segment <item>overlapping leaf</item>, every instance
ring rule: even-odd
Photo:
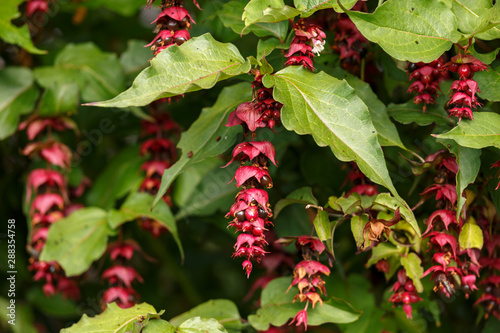
[[[115,54],[102,52],[97,46],[92,43],[85,43],[83,44],[68,44],[56,57],[53,66],[47,66],[39,67],[34,70],[35,78],[40,85],[45,88],[49,88],[55,85],[61,86],[65,84],[77,84],[80,90],[82,101],[89,101],[110,98],[124,89],[124,76],[122,67]]]
[[[173,166],[165,171],[162,177],[162,182],[154,203],[155,204],[160,200],[177,176],[190,166],[206,158],[220,155],[232,146],[239,129],[235,127],[226,127],[225,122],[229,114],[241,103],[249,99],[251,95],[251,89],[249,83],[240,83],[223,89],[214,105],[210,108],[204,108],[200,116],[191,126],[187,131],[183,133],[177,147],[182,150],[182,156]]]
[[[434,136],[440,139],[451,139],[455,141],[460,145],[466,147],[479,149],[491,146],[498,148],[500,148],[500,115],[492,112],[474,112],[474,120],[462,120],[458,125],[448,132],[446,133]]]
[[[131,87],[114,98],[106,101],[89,103],[89,105],[104,107],[117,107],[144,106],[157,99],[179,95],[190,92],[213,87],[217,82],[239,74],[249,72],[251,63],[245,61],[235,46],[231,44],[217,42],[209,33],[196,37],[179,46],[170,47],[158,54],[151,62],[151,66],[142,71],[136,78]]]
[[[308,17],[317,11],[323,9],[329,9],[333,8],[336,12],[344,12],[338,4],[337,0],[294,0],[294,5],[298,10],[302,11],[301,16],[304,17]],[[357,0],[341,0],[340,2],[345,8],[349,9],[356,4]]]
[[[401,264],[405,269],[408,276],[413,282],[417,291],[420,293],[423,292],[423,287],[422,283],[420,279],[424,272],[423,268],[421,264],[421,260],[416,253],[412,252],[405,257],[401,257]]]
[[[452,9],[458,19],[458,29],[465,34],[472,35],[480,39],[489,40],[500,38],[500,29],[497,27],[500,22],[500,5],[497,3],[494,7],[491,0],[476,0],[472,1],[468,0],[453,0]]]
[[[285,5],[283,0],[250,0],[246,6],[242,16],[242,19],[247,27],[258,22],[278,22],[290,19],[300,14],[302,12],[295,8]]]
[[[400,60],[431,62],[441,55],[460,39],[461,35],[457,30],[457,20],[450,8],[441,2],[433,0],[392,0],[384,3],[372,14],[350,11],[348,15],[363,35],[369,40],[380,45],[389,55]]]
[[[482,229],[478,226],[474,218],[470,217],[469,218],[463,226],[459,236],[459,244],[461,249],[472,249],[470,248],[482,249],[484,241]]]
[[[38,91],[33,85],[33,76],[31,71],[27,68],[15,67],[8,67],[0,71],[0,141],[14,133],[17,128],[20,116],[31,111],[38,96]]]
[[[0,12],[0,39],[8,43],[18,45],[33,54],[43,54],[47,52],[37,48],[33,45],[27,25],[25,25],[18,27],[12,24],[11,21],[21,16],[18,9],[19,5],[25,0],[2,0],[2,6]]]
[[[75,333],[98,332],[111,332],[115,333],[140,332],[140,328],[147,326],[149,320],[159,318],[160,314],[154,309],[154,307],[146,303],[137,304],[132,307],[125,309],[120,308],[116,303],[109,303],[104,312],[93,317],[88,317],[85,313],[79,321],[68,328],[61,330],[61,333]],[[140,327],[138,331],[134,330],[136,327],[138,323]]]
[[[479,94],[480,97],[488,100],[494,102],[500,101],[500,66],[496,66],[498,67],[493,68],[488,71],[477,72],[474,76],[474,79],[478,82],[478,86],[481,91]]]
[[[268,75],[264,77],[264,84],[269,87],[274,85],[274,98],[284,104],[282,111],[282,122],[285,127],[300,134],[311,134],[319,146],[329,146],[338,159],[345,161],[355,161],[363,173],[373,181],[389,189],[394,195],[399,196],[390,179],[380,144],[367,107],[348,84],[324,73],[313,74],[301,67],[288,67],[272,76]]]
[[[396,121],[403,124],[408,124],[415,123],[420,126],[426,126],[434,123],[438,125],[448,125],[453,124],[442,106],[439,99],[438,99],[437,103],[428,106],[424,113],[423,110],[422,105],[417,105],[411,100],[403,104],[388,104],[387,111],[390,117]]]
[[[99,208],[91,207],[87,207],[76,211],[52,225],[49,231],[46,244],[43,249],[40,258],[41,261],[50,261],[55,260],[61,265],[67,276],[73,276],[78,275],[86,271],[94,260],[100,258],[106,249],[108,237],[112,232],[108,224],[107,212]]]

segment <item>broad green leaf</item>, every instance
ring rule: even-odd
[[[89,268],[93,261],[99,258],[104,254],[107,245],[108,237],[112,232],[108,225],[107,212],[99,208],[93,207],[87,207],[76,211],[51,226],[48,233],[47,242],[41,253],[40,261],[50,261],[54,260],[58,262],[64,270],[67,276],[73,276],[78,275],[84,272]]]
[[[387,110],[389,116],[399,123],[406,124],[415,123],[420,126],[427,126],[433,123],[440,125],[450,125],[454,123],[448,118],[447,113],[439,102],[438,98],[437,104],[427,106],[425,113],[421,104],[416,104],[411,100],[403,104],[394,104],[392,103],[388,105]]]
[[[245,7],[244,11],[242,15],[242,19],[247,27],[258,22],[278,22],[286,20],[293,18],[301,13],[301,11],[287,5],[285,5],[283,0],[250,0]]]
[[[281,211],[287,206],[295,203],[304,205],[305,206],[309,204],[316,205],[317,207],[318,203],[317,200],[314,196],[310,187],[303,187],[295,190],[284,198],[279,200],[274,207],[274,217],[278,216]]]
[[[479,172],[481,162],[480,158],[481,154],[481,149],[474,149],[460,146],[455,141],[443,139],[441,141],[456,158],[456,161],[459,167],[458,173],[456,175],[456,188],[458,201],[457,204],[457,222],[460,218],[461,212],[466,200],[466,198],[462,196],[463,192],[469,184],[473,184]]]
[[[182,156],[175,164],[164,172],[160,188],[156,197],[154,204],[156,204],[166,192],[176,177],[192,165],[207,158],[220,155],[232,146],[239,131],[239,128],[233,127],[226,127],[225,123],[230,112],[234,111],[237,106],[251,97],[251,91],[250,84],[246,83],[240,83],[226,88],[224,88],[219,95],[217,100],[213,106],[209,108],[204,108],[200,116],[191,126],[187,131],[183,133],[179,142],[177,148],[182,149]]]
[[[206,332],[215,333],[227,333],[227,332],[223,325],[216,320],[217,319],[209,318],[194,317],[189,319],[184,322],[178,327],[176,332],[181,333],[208,333]]]
[[[89,103],[89,105],[104,107],[117,107],[144,106],[157,99],[179,95],[190,92],[213,87],[217,82],[233,76],[248,72],[250,68],[250,63],[245,61],[236,47],[231,44],[218,42],[208,33],[201,36],[193,38],[180,46],[170,47],[158,54],[151,62],[151,66],[142,71],[136,78],[130,88],[112,99],[106,101]]]
[[[61,330],[61,333],[81,333],[96,332],[123,333],[132,332],[136,323],[142,327],[147,326],[149,320],[159,318],[159,315],[152,305],[145,303],[138,304],[126,309],[119,308],[115,303],[108,303],[104,312],[93,317],[88,317],[85,313],[79,321],[68,328]]]
[[[356,243],[356,245],[358,249],[362,249],[363,248],[364,240],[363,233],[365,225],[368,223],[369,218],[367,214],[363,214],[361,215],[356,215],[351,218],[351,230]]]
[[[375,247],[372,249],[372,253],[371,256],[367,262],[366,265],[368,267],[377,263],[379,260],[386,259],[392,256],[398,254],[398,256],[401,252],[399,248],[392,244],[388,242],[384,242],[386,243],[380,243]]]
[[[477,249],[481,250],[483,246],[483,233],[481,229],[477,224],[473,217],[469,217],[462,227],[459,237],[459,245],[462,250],[473,248],[477,248]]]
[[[441,2],[433,0],[390,0],[379,6],[373,14],[351,11],[347,13],[356,26],[365,37],[372,42],[379,44],[388,54],[399,60],[407,60],[413,62],[431,62],[439,57],[461,38],[461,34],[457,30],[457,19],[449,7]]]
[[[176,333],[177,331],[175,326],[171,324],[167,321],[158,319],[153,319],[155,320],[150,320],[149,322],[144,328],[141,332],[144,333]]]
[[[238,190],[233,184],[227,184],[234,177],[235,167],[221,168],[219,163],[215,170],[211,170],[202,180],[188,200],[180,209],[175,216],[176,221],[189,216],[207,216],[219,211],[227,212],[233,203]],[[176,183],[176,187],[182,185]]]
[[[124,89],[124,76],[122,67],[115,54],[102,52],[95,44],[89,42],[81,44],[68,44],[62,51],[57,54],[53,66],[45,66],[39,67],[34,70],[34,74],[37,81],[43,88],[49,88],[55,84],[61,85],[76,83],[80,90],[82,100],[86,102],[91,101],[110,98],[114,96]]]
[[[47,89],[46,89],[41,99],[39,106],[39,114],[42,116],[56,116],[65,114],[67,115],[77,111],[79,103],[79,89],[77,83],[65,83],[60,85],[56,83]]]
[[[178,235],[176,223],[168,205],[162,200],[151,209],[153,206],[154,197],[150,194],[142,192],[137,192],[130,195],[123,204],[118,211],[112,210],[109,215],[109,226],[113,229],[115,229],[125,222],[136,219],[140,217],[147,217],[157,221],[164,225],[172,235],[178,246],[182,259],[184,254],[181,242]]]
[[[363,173],[373,181],[389,189],[394,195],[398,196],[390,178],[380,144],[367,107],[350,86],[345,81],[341,81],[322,72],[314,74],[301,67],[291,66],[280,71],[272,76],[266,75],[263,80],[264,84],[268,87],[274,86],[273,94],[275,99],[284,104],[281,116],[282,123],[288,130],[292,130],[301,135],[306,134],[311,134],[319,146],[329,146],[337,158],[343,161],[355,161]]]
[[[274,49],[283,49],[288,47],[286,45],[281,43],[278,39],[274,38],[270,38],[266,40],[265,41],[260,39],[259,40],[257,46],[257,59],[262,59],[263,57],[267,57],[272,53]]]
[[[496,58],[499,52],[500,52],[500,48],[498,48],[493,51],[486,53],[479,53],[475,50],[474,45],[473,43],[468,49],[474,57],[475,57],[479,60],[488,65],[492,63]],[[477,76],[475,75],[474,79],[477,81]]]
[[[460,145],[466,147],[479,149],[491,146],[498,148],[500,148],[500,115],[496,113],[479,111],[474,113],[474,120],[463,120],[455,127],[447,133],[436,135],[432,135],[439,139],[451,139],[455,141]]]
[[[117,13],[124,16],[131,16],[138,12],[146,3],[142,0],[93,0],[89,1],[83,2],[83,5],[91,9],[100,9],[105,8],[109,10]]]
[[[21,67],[8,67],[0,71],[0,141],[13,134],[17,129],[20,115],[28,113],[32,110],[38,96],[38,91],[33,85],[33,77],[32,73],[29,69]]]
[[[388,193],[381,193],[377,195],[373,205],[379,205],[384,207],[392,211],[399,209],[401,216],[405,221],[409,223],[419,237],[422,235],[419,228],[418,223],[414,216],[413,212],[403,200],[398,198],[393,197]]]
[[[139,146],[131,146],[123,149],[110,160],[106,163],[106,167],[99,175],[90,189],[86,197],[88,205],[100,207],[104,209],[109,209],[114,207],[115,201],[123,197],[131,191],[138,188],[144,177],[140,170],[140,166],[144,162],[144,158],[139,155]]]
[[[412,252],[405,257],[401,257],[401,265],[405,268],[407,276],[412,280],[418,293],[423,293],[423,287],[422,283],[420,279],[424,272],[423,268],[421,264],[421,260],[418,255]]]
[[[253,32],[257,37],[274,36],[282,43],[285,39],[288,32],[288,21],[284,21],[275,23],[265,23],[259,22],[247,27],[242,20],[242,16],[246,3],[243,1],[236,0],[225,3],[219,11],[217,11],[217,14],[222,21],[225,27],[230,27],[236,34],[243,35]]]
[[[137,72],[145,68],[149,65],[149,61],[152,57],[152,53],[149,48],[143,47],[148,43],[140,40],[129,40],[127,43],[127,49],[120,56],[120,62],[126,74],[132,74]]]
[[[291,282],[291,277],[282,277],[275,279],[268,283],[261,296],[261,306],[255,315],[250,315],[248,318],[249,323],[257,330],[264,331],[268,329],[270,325],[277,326],[282,326],[290,319],[294,317],[296,313],[304,308],[304,304],[300,302],[293,303],[293,299],[296,293],[296,289],[292,288],[288,293],[287,290]],[[333,298],[320,305],[318,303],[314,309],[309,305],[307,312],[307,322],[308,326],[314,326],[326,323],[350,323],[356,321],[361,314],[355,310],[347,303],[339,299]]]
[[[344,12],[338,4],[336,0],[294,0],[294,5],[298,10],[302,11],[301,17],[308,17],[315,13],[316,11],[324,9],[329,9],[333,8],[336,12]],[[341,3],[345,8],[349,9],[356,4],[357,0],[342,0]]]
[[[362,100],[366,106],[367,106],[375,128],[378,134],[378,138],[381,146],[396,146],[406,150],[406,148],[401,141],[399,135],[395,126],[389,118],[385,104],[381,102],[373,91],[369,84],[354,76],[344,71],[337,70],[333,75],[339,79],[345,79],[350,86],[355,89],[356,93]]]
[[[500,66],[496,66],[498,67],[492,68],[488,71],[484,71],[475,73],[474,78],[478,83],[478,87],[482,90],[478,94],[480,97],[488,100],[494,102],[500,101]],[[476,118],[477,113],[475,113],[474,118]]]
[[[453,4],[452,9],[458,19],[458,29],[463,33],[469,35],[475,35],[477,38],[485,40],[491,40],[500,38],[500,29],[495,26],[500,23],[499,19],[500,19],[498,8],[493,8],[491,0],[453,0]],[[477,34],[476,33],[481,31],[485,31]]]
[[[237,332],[241,331],[242,326],[241,318],[237,307],[232,301],[223,299],[217,299],[208,301],[197,306],[188,311],[169,320],[170,323],[177,326],[189,319],[193,317],[212,318],[216,320],[223,325],[228,332]]]
[[[25,0],[2,0],[0,15],[0,39],[7,43],[18,45],[33,54],[44,54],[47,52],[37,48],[34,46],[30,36],[30,32],[27,25],[19,27],[11,23],[11,21],[20,17],[21,15],[18,8],[19,6]]]
[[[330,223],[327,212],[322,210],[318,210],[315,218],[313,222],[316,232],[316,233],[321,241],[325,241],[331,238],[331,232]]]
[[[359,210],[362,205],[362,199],[358,193],[351,193],[348,197],[342,196],[338,198],[336,197],[329,197],[328,205],[335,210],[341,211],[346,215],[355,213]]]

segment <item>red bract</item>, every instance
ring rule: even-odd
[[[143,282],[142,278],[137,272],[134,268],[118,265],[113,267],[109,268],[103,272],[102,277],[104,279],[108,279],[111,284],[119,282],[119,281],[123,283],[126,287],[130,288],[131,284],[134,280],[138,280],[139,282]]]
[[[299,236],[297,240],[297,243],[301,246],[303,246],[308,245],[312,251],[314,251],[320,254],[325,250],[325,246],[323,242],[319,239],[315,237],[307,236]]]
[[[330,273],[330,269],[326,266],[317,261],[313,260],[303,260],[297,264],[295,268],[299,273],[298,277],[302,278],[307,274],[309,277],[315,274],[319,273],[324,274],[328,276]]]
[[[267,157],[275,166],[276,164],[275,157],[276,153],[274,147],[270,142],[264,141],[260,142],[256,141],[250,142],[244,142],[237,145],[233,150],[232,155],[232,159],[224,166],[226,167],[235,160],[243,162],[247,160],[252,160],[260,155]]]
[[[455,211],[444,209],[442,210],[438,210],[434,212],[431,214],[426,222],[428,226],[425,232],[424,231],[424,235],[431,231],[435,224],[436,224],[440,222],[444,225],[446,231],[447,230],[448,230],[449,225],[453,223],[456,223],[456,215]]]
[[[108,303],[115,302],[121,308],[131,308],[134,304],[134,300],[136,296],[136,291],[130,288],[120,287],[111,287],[105,291],[103,295],[103,299],[104,303]]]
[[[257,128],[266,127],[266,125],[263,121],[259,120],[261,114],[253,102],[244,102],[237,107],[236,110],[230,113],[226,126],[231,127],[233,126],[245,124],[250,131],[254,132]]]
[[[146,171],[146,177],[150,177],[156,174],[160,176],[163,175],[164,171],[169,168],[170,168],[171,165],[170,165],[169,161],[163,160],[151,160],[142,164],[141,169]]]
[[[295,323],[296,326],[304,325],[305,330],[307,330],[307,310],[305,309],[298,312],[297,313],[292,320],[289,325]]]
[[[76,124],[70,119],[65,117],[49,118],[42,118],[38,116],[33,116],[35,117],[31,117],[19,124],[18,129],[21,130],[26,130],[27,135],[29,140],[33,140],[43,130],[48,127],[56,131],[62,131],[66,129],[71,129],[76,130]]]
[[[449,245],[450,249],[453,253],[453,257],[456,258],[457,241],[455,237],[451,235],[435,231],[428,234],[431,238],[430,240],[432,244],[439,245],[441,251],[442,250],[444,249],[445,245]]]
[[[123,242],[117,242],[109,245],[108,248],[110,255],[111,260],[115,260],[118,258],[122,258],[126,260],[130,260],[132,258],[134,251],[136,251],[140,250],[140,248],[137,243],[136,243],[132,241],[127,241]]]
[[[188,17],[190,21],[191,21],[196,24],[192,18],[187,10],[181,7],[177,7],[173,6],[175,7],[171,7],[164,9],[152,23],[155,23],[160,20],[166,17],[169,17],[177,21],[181,21],[183,18]]]
[[[28,144],[24,149],[23,152],[24,155],[33,155],[36,151],[44,159],[49,163],[63,168],[69,168],[71,164],[71,160],[72,154],[69,148],[65,145],[61,143],[56,141],[51,140],[46,142],[36,142]]]
[[[292,23],[295,34],[295,36],[291,42],[289,50],[284,57],[289,59],[285,62],[285,66],[294,65],[300,65],[312,71],[314,70],[313,63],[314,54],[319,55],[321,51],[323,51],[325,42],[324,39],[326,36],[319,26],[312,24],[306,23],[304,19],[300,18],[296,24]]]
[[[260,183],[263,177],[267,177],[270,181],[270,183],[264,187],[272,188],[272,183],[271,179],[267,170],[260,167],[250,166],[242,166],[236,170],[235,176],[232,178],[236,180],[236,185],[239,187],[243,185],[244,183],[252,178],[254,178]]]
[[[175,158],[176,152],[176,148],[174,143],[170,140],[161,138],[157,139],[151,139],[147,140],[141,145],[140,150],[140,155],[144,155],[147,153],[156,154],[154,153],[168,152],[172,158]]]
[[[64,200],[61,195],[54,193],[46,193],[37,195],[33,201],[32,206],[31,204],[30,214],[37,212],[44,215],[50,210],[54,208],[61,210],[64,206]]]
[[[453,206],[456,203],[457,199],[456,187],[454,185],[448,184],[435,184],[431,186],[430,186],[424,190],[425,191],[420,194],[423,196],[434,193],[435,192],[436,196],[436,200],[444,199],[448,200]]]
[[[46,13],[49,11],[48,0],[29,0],[27,5],[26,8],[26,16],[30,17],[31,16],[35,13],[37,12]]]
[[[440,91],[439,84],[442,81],[447,78],[447,74],[444,68],[445,61],[443,56],[442,56],[428,64],[424,63],[408,63],[407,68],[410,80],[416,80],[409,86],[408,92],[415,92],[418,94],[414,98],[414,104],[424,104],[423,111],[425,112],[427,104],[434,104],[438,91]]]
[[[33,189],[36,193],[40,186],[45,186],[52,187],[57,186],[57,188],[62,194],[65,199],[67,199],[66,186],[66,182],[62,174],[54,170],[48,169],[36,169],[31,171],[28,177],[27,183],[26,200],[27,204],[31,198]]]

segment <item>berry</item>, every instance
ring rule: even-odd
[[[174,20],[175,19],[172,19],[168,20],[167,25],[167,29],[169,30],[171,30],[175,31],[179,29],[179,26],[178,21]]]
[[[254,221],[258,216],[258,208],[254,206],[250,206],[252,207],[248,207],[245,211],[245,216],[248,221]]]
[[[468,64],[461,64],[458,68],[458,70],[457,71],[461,79],[465,79],[468,78],[471,73],[470,69]]]
[[[235,213],[235,218],[240,222],[244,222],[246,219],[245,215],[246,217],[245,211],[241,210],[243,211],[239,211]]]
[[[415,287],[412,281],[410,280],[405,283],[404,287],[406,291],[411,292],[415,291]]]

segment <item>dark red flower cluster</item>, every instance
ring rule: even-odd
[[[405,268],[398,271],[397,278],[396,282],[391,289],[394,293],[390,296],[389,301],[393,303],[395,307],[396,306],[402,305],[404,311],[409,319],[413,318],[412,317],[412,308],[411,304],[418,302],[423,299],[419,297],[413,282],[406,274]]]
[[[277,125],[281,123],[281,109],[283,105],[272,98],[272,88],[265,88],[262,83],[262,75],[257,71],[255,71],[255,78],[253,82],[254,94],[254,100],[250,102],[245,102],[239,105],[229,116],[228,121],[226,126],[231,126],[242,125],[246,134],[248,131],[253,132],[258,128],[263,128],[267,127],[272,129]]]
[[[142,135],[149,137],[142,144],[140,148],[140,155],[148,156],[148,160],[143,163],[141,168],[145,173],[145,177],[140,187],[140,191],[156,195],[160,187],[162,175],[166,169],[170,168],[177,157],[176,145],[174,141],[180,134],[180,128],[176,122],[172,120],[168,113],[158,111],[161,101],[156,101],[150,105],[153,121],[142,120]],[[140,222],[142,228],[151,232],[156,237],[167,230],[165,226],[157,221],[146,217],[141,217]],[[170,192],[169,190],[162,198],[167,205],[172,206]]]
[[[433,104],[436,102],[435,97],[440,89],[439,85],[441,81],[445,80],[448,76],[447,72],[444,68],[446,59],[442,56],[428,64],[420,62],[418,63],[408,63],[407,68],[410,80],[414,80],[408,90],[408,94],[413,92],[417,94],[413,100],[415,104],[424,104],[423,111],[425,111],[428,104]]]
[[[331,48],[340,55],[340,63],[343,68],[352,73],[358,73],[360,69],[359,67],[362,59],[367,54],[370,43],[360,32],[348,16],[344,13],[338,15],[338,19],[333,22],[332,28],[336,33],[336,35],[333,46]],[[354,7],[350,10],[359,11],[363,10],[366,5],[364,2],[358,1]]]
[[[302,18],[295,24],[291,21],[295,34],[295,36],[292,41],[288,53],[284,56],[289,59],[285,62],[285,66],[296,65],[300,65],[312,71],[314,70],[313,63],[313,59],[316,53],[318,57],[323,50],[326,36],[319,26],[308,23]]]
[[[108,245],[108,251],[111,259],[115,265],[103,271],[102,278],[108,281],[111,286],[105,291],[102,297],[102,308],[104,309],[108,303],[115,302],[120,308],[128,308],[133,306],[137,302],[138,296],[137,292],[132,287],[132,282],[136,281],[143,282],[142,278],[133,267],[124,265],[128,261],[130,261],[135,251],[139,251],[140,249],[139,245],[133,241],[120,241]]]
[[[31,255],[29,269],[35,272],[34,281],[45,280],[43,291],[48,297],[60,291],[65,296],[76,299],[80,295],[79,290],[75,282],[65,276],[63,271],[57,262],[42,262],[37,259],[45,244],[50,226],[73,211],[75,206],[71,205],[68,194],[68,186],[64,172],[70,168],[72,155],[71,150],[66,146],[52,137],[53,131],[62,131],[68,129],[75,129],[75,124],[68,118],[63,117],[57,118],[45,118],[34,116],[19,124],[19,130],[26,130],[29,140],[34,140],[39,136],[45,135],[44,141],[37,141],[29,143],[22,152],[34,159],[40,159],[46,162],[47,167],[32,170],[28,176],[26,194],[26,204],[30,206],[29,214],[32,225],[28,247]]]
[[[183,6],[183,0],[163,0],[160,6],[161,11],[157,18],[152,23],[156,23],[156,28],[152,31],[157,34],[151,43],[145,46],[150,47],[154,54],[156,55],[163,50],[173,45],[180,45],[190,39],[190,35],[188,29],[190,29],[192,23],[195,23],[189,13]],[[151,7],[154,0],[148,0],[147,7]],[[199,7],[195,1],[195,4]]]
[[[49,11],[49,0],[29,0],[27,1],[26,10],[26,16],[30,17],[34,15],[36,13],[48,13]]]
[[[329,276],[330,272],[329,268],[319,262],[319,256],[325,249],[325,245],[317,238],[304,235],[299,236],[295,244],[302,256],[303,260],[295,265],[293,272],[293,279],[288,291],[293,286],[297,286],[299,293],[294,297],[293,302],[300,300],[300,302],[306,302],[305,308],[297,313],[290,324],[295,323],[296,326],[304,325],[307,331],[307,311],[309,303],[312,303],[313,309],[317,303],[323,304],[320,294],[326,295],[325,283],[322,278],[322,275]]]
[[[459,122],[463,116],[472,120],[473,118],[473,111],[471,110],[482,106],[477,99],[477,93],[480,92],[477,82],[472,79],[476,72],[481,71],[488,70],[488,66],[471,55],[464,55],[460,54],[453,57],[446,65],[447,70],[458,73],[459,79],[453,82],[451,88],[450,101],[446,104],[451,108],[448,110],[449,116],[454,116],[459,118]]]
[[[427,221],[427,229],[423,235],[429,238],[429,249],[434,253],[432,258],[434,265],[425,271],[422,277],[426,276],[432,273],[431,278],[435,285],[434,291],[449,297],[456,292],[457,288],[461,287],[467,297],[470,292],[477,289],[475,284],[476,278],[479,274],[479,249],[473,249],[463,250],[459,248],[457,238],[460,233],[463,223],[461,216],[457,223],[456,209],[457,195],[456,191],[455,178],[458,168],[455,158],[442,150],[427,157],[426,162],[434,166],[438,173],[434,184],[426,188],[421,194],[421,203],[434,196],[437,202],[436,206],[437,210],[431,214]]]

